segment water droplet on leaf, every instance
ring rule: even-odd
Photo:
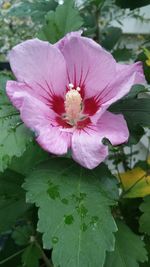
[[[92,228],[92,230],[96,230],[96,229],[98,225],[98,220],[99,220],[98,216],[93,216],[91,219],[90,225]]]
[[[58,237],[54,236],[52,238],[52,243],[54,244],[58,243],[59,240]]]

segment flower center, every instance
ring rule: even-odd
[[[65,113],[66,111],[65,117],[69,124],[72,125],[76,125],[79,120],[80,120],[82,107],[82,98],[79,92],[80,91],[80,87],[74,88],[73,84],[69,84],[69,90],[66,94],[65,99],[64,105],[65,103]]]

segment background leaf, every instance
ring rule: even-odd
[[[139,262],[145,262],[147,259],[147,253],[145,248],[144,247],[144,243],[140,238],[140,237],[134,234],[127,225],[120,221],[118,221],[117,224],[118,228],[118,232],[114,235],[116,236],[115,251],[107,254],[106,263],[105,262],[105,267],[139,267]]]
[[[23,189],[22,190],[21,185],[23,181],[23,176],[20,175],[15,172],[13,172],[8,170],[1,174],[0,177],[0,227],[0,233],[5,232],[3,231],[9,230],[24,213],[29,207],[30,206],[26,204],[25,199],[25,193]]]
[[[122,8],[128,8],[133,9],[148,5],[150,4],[150,0],[135,0],[137,1],[133,0],[116,0],[116,2],[115,0],[116,4]]]
[[[24,246],[28,244],[29,244],[30,240],[30,238],[33,234],[33,230],[30,224],[26,224],[28,225],[22,225],[16,226],[12,233],[12,237],[15,242],[18,246]]]
[[[41,259],[41,252],[38,247],[34,244],[32,244],[28,246],[25,250],[22,255],[22,258],[23,266],[28,267],[40,267],[39,262],[40,257]]]
[[[139,220],[140,226],[140,231],[149,235],[150,235],[150,196],[148,196],[144,198],[144,202],[140,205],[140,209],[142,212],[143,213],[141,217],[140,218],[140,222]]]
[[[130,119],[134,125],[137,124],[138,124],[144,127],[149,127],[150,125],[150,99],[144,98],[140,98],[142,99],[128,99],[122,100],[118,102],[111,106],[110,110],[115,113],[122,113],[125,117],[128,122],[129,117]]]
[[[148,66],[146,62],[147,61],[147,57],[144,51],[143,51],[138,55],[137,60],[137,61],[141,61],[143,64],[144,74],[146,79],[149,84],[150,82],[150,68],[149,64]],[[150,48],[150,47],[147,47],[148,51]]]
[[[146,249],[148,253],[148,261],[140,264],[140,267],[149,267],[150,265],[150,237],[148,236],[147,235],[144,239],[144,241],[146,245]]]
[[[150,195],[150,175],[144,170],[139,167],[137,167],[133,169],[120,174],[120,178],[123,186],[124,192],[123,196],[129,198],[143,197],[147,195]]]
[[[121,37],[122,36],[122,32],[121,28],[117,27],[107,27],[103,33],[102,43],[101,41],[102,46],[109,50],[112,50],[117,43]]]
[[[22,248],[20,251],[20,247],[18,247],[10,237],[11,236],[4,236],[2,240],[2,236],[1,235],[0,241],[4,240],[2,246],[0,250],[0,266],[3,267],[8,267],[13,266],[17,267],[21,265],[21,253],[23,252]]]
[[[130,133],[131,137],[130,135],[129,143],[131,144],[131,143],[135,144],[142,136],[144,132],[144,129],[142,132],[142,128],[145,127],[150,127],[150,99],[146,98],[142,98],[138,99],[127,99],[121,100],[114,104],[110,107],[110,111],[114,113],[119,113],[123,114],[127,122]]]
[[[10,163],[13,157],[16,156],[18,157],[22,155],[26,149],[27,145],[31,142],[32,138],[31,132],[28,130],[20,120],[19,114],[16,110],[12,105],[8,99],[5,92],[5,85],[7,80],[12,78],[8,75],[2,74],[0,74],[0,127],[1,131],[0,138],[0,172],[4,171]]]
[[[125,47],[123,48],[116,48],[112,53],[114,57],[117,61],[128,62],[131,58],[132,60],[133,54],[133,50]]]
[[[124,99],[130,99],[137,98],[140,93],[144,93],[149,91],[148,90],[145,86],[141,84],[136,84],[138,85],[133,85],[129,93],[127,93],[129,94],[125,96]]]
[[[11,7],[8,11],[8,15],[13,16],[19,17],[22,18],[31,16],[33,20],[39,22],[39,21],[43,22],[45,14],[51,10],[55,10],[58,4],[55,0],[47,0],[49,1],[42,0],[38,0],[30,2],[31,1],[25,0],[23,1],[19,2],[15,5]]]
[[[79,30],[83,24],[82,18],[80,17],[79,12],[78,10],[74,8],[74,1],[72,0],[65,0],[64,4],[57,7],[55,12],[53,11],[48,12],[46,16],[46,22],[39,34],[39,38],[43,40],[47,40],[51,42],[51,43],[55,43],[67,33],[70,33],[68,32]]]
[[[29,146],[28,146],[26,150],[21,157],[14,157],[12,160],[11,164],[9,165],[9,169],[10,169],[17,172],[18,173],[25,175],[27,175],[30,171],[34,169],[37,164],[45,160],[49,159],[52,155],[49,153],[44,151],[36,142],[37,141],[32,141],[34,142],[31,142]]]
[[[103,173],[106,167],[101,170],[101,166],[92,172],[82,168],[71,160],[67,159],[52,159],[37,169],[28,177],[24,186],[27,191],[27,201],[36,204],[39,208],[39,217],[38,230],[43,233],[43,241],[45,249],[49,249],[53,248],[52,258],[55,266],[68,267],[72,266],[73,267],[88,267],[102,267],[104,263],[106,251],[112,251],[114,247],[114,241],[113,232],[117,230],[112,216],[110,210],[109,206],[115,203],[109,195],[103,185],[101,188],[101,177],[106,176],[105,172]]]

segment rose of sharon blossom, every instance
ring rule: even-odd
[[[17,81],[7,81],[7,93],[12,103],[20,112],[22,121],[36,133],[36,139],[42,148],[51,153],[58,155],[63,155],[71,148],[73,159],[83,166],[92,169],[105,159],[108,154],[108,147],[101,142],[104,137],[108,139],[112,145],[118,145],[127,141],[129,136],[127,125],[122,115],[116,115],[111,113],[107,110],[110,105],[127,94],[130,90],[132,85],[145,82],[142,69],[141,63],[137,63],[129,65],[117,64],[113,56],[91,39],[80,36],[80,33],[74,32],[67,35],[57,43],[52,45],[47,42],[36,39],[26,41],[14,47],[9,55],[10,64]]]

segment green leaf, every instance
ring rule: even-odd
[[[147,59],[148,59],[144,51],[140,53],[137,58],[137,61],[141,61],[143,64],[144,74],[148,83],[150,83],[150,66],[148,65],[147,64]],[[147,47],[148,50],[150,50],[150,47]]]
[[[83,24],[82,18],[80,17],[79,12],[75,7],[74,9],[74,1],[72,0],[65,0],[64,4],[57,7],[55,12],[53,11],[48,12],[46,16],[46,22],[39,34],[39,38],[43,40],[47,40],[51,42],[51,43],[55,43],[67,33],[74,31],[79,30]]]
[[[109,170],[105,164],[101,163],[100,167],[94,169],[94,176],[95,174],[98,178],[100,174],[100,177],[101,187],[105,192],[106,193],[108,198],[116,200],[120,199],[119,198],[119,192],[117,184],[118,186],[118,181],[115,176],[113,176],[111,172]]]
[[[17,3],[19,4],[14,5],[9,9],[8,14],[10,16],[15,16],[21,18],[21,19],[27,17],[31,16],[31,18],[35,21],[41,21],[41,23],[44,19],[45,14],[51,10],[55,10],[58,4],[56,1],[52,0],[44,1],[46,0],[38,0],[30,2],[31,1],[25,0],[22,2]]]
[[[113,48],[117,43],[121,37],[122,35],[122,30],[120,28],[116,27],[108,27],[103,34],[102,45],[104,47],[109,50],[113,49]]]
[[[146,249],[148,253],[148,262],[147,262],[140,264],[140,267],[149,267],[150,265],[150,237],[149,236],[145,236],[144,240],[146,247]]]
[[[140,222],[139,220],[140,226],[140,231],[149,235],[150,235],[150,196],[146,196],[148,197],[145,197],[143,202],[140,206],[140,210],[141,210],[143,214],[142,215],[140,218]]]
[[[123,98],[126,99],[136,98],[140,92],[141,93],[148,92],[148,89],[144,87],[146,86],[139,84],[135,85],[133,85],[128,95]]]
[[[130,133],[130,135],[127,145],[136,145],[144,135],[145,134],[145,130],[139,125],[134,125],[131,123],[133,122],[128,119],[128,125]]]
[[[122,113],[128,121],[128,117],[129,118],[132,120],[133,124],[138,124],[144,127],[149,127],[150,125],[150,99],[144,98],[140,98],[142,99],[128,99],[122,100],[118,102],[111,106],[110,110],[115,113]]]
[[[133,56],[133,50],[131,49],[129,49],[125,47],[123,48],[117,48],[114,50],[112,54],[113,54],[114,58],[118,61],[129,61]]]
[[[0,266],[3,267],[18,267],[18,266],[21,262],[21,253],[24,251],[18,247],[10,237],[4,236],[3,238],[1,235],[1,245],[2,245],[0,249]]]
[[[18,246],[23,246],[27,245],[30,241],[30,238],[33,234],[33,230],[30,224],[26,225],[24,225],[15,227],[15,229],[12,233],[12,237],[15,242]]]
[[[37,143],[37,142],[34,141],[30,143],[30,147],[29,145],[26,150],[22,156],[18,158],[16,157],[13,158],[11,163],[9,167],[9,169],[11,169],[15,171],[24,175],[26,175],[33,169],[34,169],[37,164],[43,161],[48,159],[50,156],[50,154],[44,151]]]
[[[102,4],[106,1],[104,0],[90,0],[90,4],[92,4],[93,6],[93,4],[97,6],[98,7],[100,7],[102,5],[104,5]]]
[[[140,238],[140,237],[134,234],[127,225],[120,221],[118,221],[117,224],[118,228],[118,232],[116,234],[116,239],[115,248],[114,252],[108,253],[106,260],[105,267],[139,267],[139,262],[145,262],[147,259],[147,253],[145,248],[144,247],[144,243]]]
[[[20,175],[14,172],[8,170],[1,174],[0,177],[0,219],[1,217],[0,224],[0,233],[1,233],[11,228],[15,224],[17,219],[19,219],[29,207],[30,206],[25,203],[25,193],[23,189],[22,190],[21,185],[23,181],[23,177]]]
[[[34,244],[32,244],[27,247],[22,255],[22,259],[23,265],[25,267],[40,267],[39,262],[40,257],[41,259],[41,252],[38,247]]]
[[[10,79],[10,76],[4,74],[0,74],[0,127],[1,131],[0,138],[0,172],[4,171],[10,163],[13,157],[15,156],[20,157],[24,152],[25,151],[27,146],[31,140],[32,139],[31,134],[29,131],[20,120],[18,111],[12,106],[6,95],[5,90],[5,84],[8,79]]]
[[[113,199],[109,197],[110,193],[111,187],[106,191],[108,187],[101,183],[101,178],[108,176],[103,172],[107,170],[103,165],[92,171],[84,169],[69,159],[51,159],[40,166],[27,178],[24,187],[27,191],[27,202],[34,203],[39,207],[39,214],[38,231],[43,232],[43,242],[45,250],[53,248],[52,257],[54,266],[67,267],[94,267],[102,267],[104,263],[106,251],[112,251],[114,247],[114,238],[113,234],[116,230],[116,226],[109,207],[115,203]]]
[[[126,224],[131,228],[134,233],[139,233],[139,224],[138,220],[140,215],[139,206],[141,203],[141,198],[125,198],[121,199],[119,207],[121,212],[121,216],[125,219]]]
[[[150,4],[150,0],[135,0],[137,1],[133,0],[116,0],[116,4],[122,8],[128,8],[133,9],[148,5]]]
[[[139,139],[144,133],[144,130],[142,131],[141,127],[150,127],[150,99],[142,98],[140,99],[126,99],[119,101],[111,106],[110,109],[111,112],[116,113],[122,113],[124,116],[127,122],[130,133],[130,138],[129,142],[135,144]],[[132,141],[131,139],[132,137]]]

